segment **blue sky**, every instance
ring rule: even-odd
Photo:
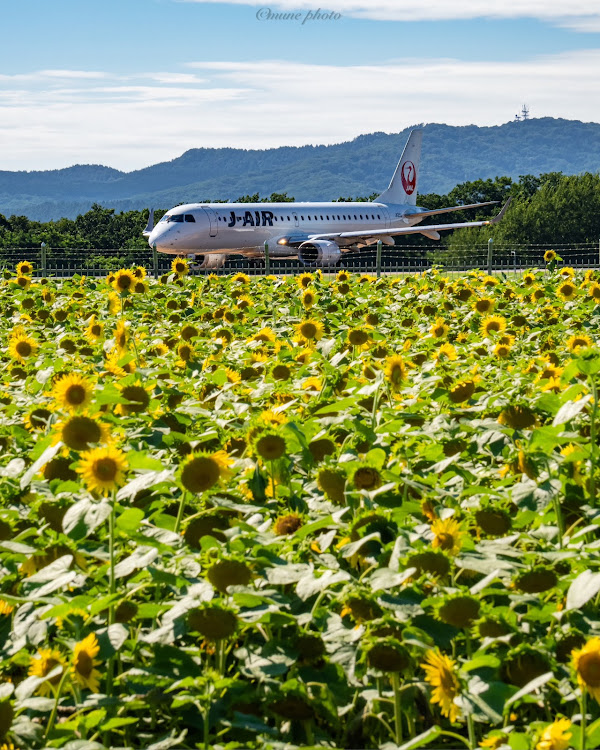
[[[597,1],[524,0],[491,8],[488,0],[376,0],[364,5],[355,0],[338,0],[320,10],[335,17],[314,19],[319,6],[309,0],[278,0],[268,3],[179,0],[22,0],[12,5],[0,54],[0,140],[8,146],[0,150],[0,169],[52,169],[79,163],[103,163],[126,171],[173,158],[188,149],[201,146],[262,147],[339,142],[377,129],[393,133],[418,122],[491,125],[509,121],[526,101],[533,115],[599,121],[600,15]]]

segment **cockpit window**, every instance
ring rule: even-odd
[[[171,222],[182,223],[184,220],[184,215],[182,214],[176,214],[174,215],[168,215],[164,217],[167,222]]]
[[[195,219],[193,215],[191,214],[185,214],[185,222],[191,223],[195,223]]]

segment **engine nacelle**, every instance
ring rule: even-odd
[[[227,255],[224,253],[222,254],[217,254],[195,255],[193,265],[195,269],[219,269],[223,267],[227,259]]]
[[[312,266],[322,268],[334,268],[338,263],[342,254],[338,245],[334,242],[326,240],[315,240],[304,242],[298,246],[298,258],[301,263],[306,266]]]

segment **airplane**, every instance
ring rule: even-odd
[[[265,258],[265,243],[271,258],[297,257],[301,264],[309,267],[334,268],[344,253],[355,251],[381,240],[383,244],[394,246],[394,236],[419,233],[437,241],[441,231],[495,224],[503,218],[510,202],[510,197],[497,216],[490,220],[461,223],[417,226],[424,218],[455,211],[481,207],[497,203],[493,201],[428,210],[416,205],[423,130],[414,128],[410,134],[388,187],[372,202],[213,203],[180,205],[168,210],[154,227],[153,210],[143,234],[158,252],[181,256],[194,255],[197,268],[221,268],[229,254],[238,254],[251,258]]]

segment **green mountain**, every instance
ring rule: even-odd
[[[360,136],[351,141],[328,146],[285,147],[263,150],[197,148],[187,151],[178,158],[128,173],[98,165],[78,165],[59,170],[24,172],[0,171],[0,213],[6,216],[21,215],[40,221],[76,216],[87,211],[94,202],[122,211],[152,206],[165,209],[182,202],[233,200],[245,194],[285,192],[299,200],[331,200],[343,196],[364,196],[381,191],[387,186],[409,133],[408,128],[397,134],[374,133]],[[566,175],[600,170],[600,124],[551,118],[541,118],[489,127],[425,124],[420,178],[418,188],[420,193],[446,193],[458,183],[504,175],[517,179],[521,175],[561,171]]]

